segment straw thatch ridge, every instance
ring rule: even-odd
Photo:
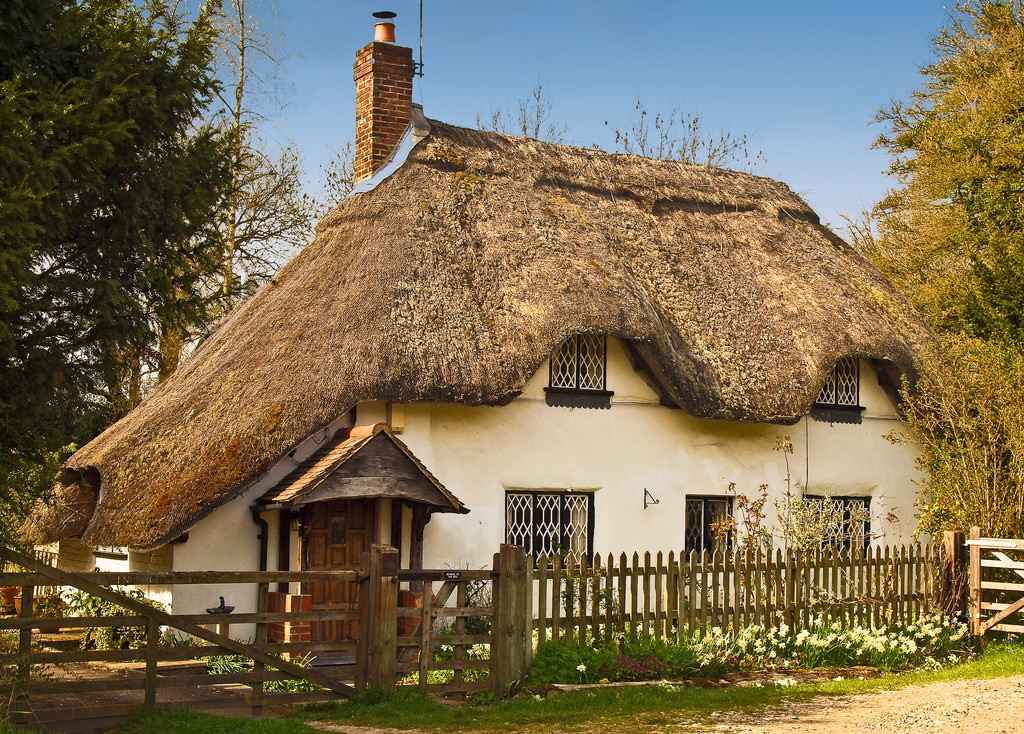
[[[923,322],[886,278],[820,223],[812,210],[783,184],[758,176],[555,145],[430,122],[433,130],[394,174],[370,192],[346,199],[320,223],[314,241],[268,285],[234,311],[196,353],[141,406],[69,459],[70,474],[94,468],[101,478],[97,508],[84,534],[85,542],[148,548],[167,541],[241,492],[303,439],[365,399],[502,405],[513,399],[560,341],[577,332],[602,333],[629,341],[668,399],[697,416],[740,421],[793,422],[806,413],[832,365],[844,354],[881,360],[912,374],[915,354],[932,338]],[[51,536],[60,523],[44,510],[32,521],[36,538]]]

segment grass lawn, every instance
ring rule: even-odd
[[[258,720],[230,718],[182,710],[143,711],[116,729],[117,734],[199,734],[269,734],[316,731],[302,722],[314,720],[359,726],[446,731],[525,731],[550,732],[555,725],[561,731],[577,728],[595,731],[638,730],[687,720],[708,721],[713,712],[727,709],[746,713],[819,695],[848,695],[956,679],[987,678],[1024,674],[1024,650],[1021,645],[993,644],[984,657],[965,664],[939,670],[887,675],[875,679],[832,681],[784,688],[764,687],[710,689],[688,688],[610,689],[564,695],[538,701],[530,696],[486,706],[448,707],[412,691],[395,692],[367,691],[348,702],[307,706],[283,717]],[[16,731],[0,722],[0,734],[12,734]]]

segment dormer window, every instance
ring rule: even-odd
[[[607,339],[604,335],[580,334],[571,337],[561,344],[552,354],[550,361],[549,386],[545,388],[547,404],[555,406],[566,407],[609,408],[612,392],[607,390]]]
[[[839,359],[827,378],[812,408],[812,417],[830,422],[847,423],[860,423],[862,407],[859,400],[859,359],[855,357],[844,357]]]

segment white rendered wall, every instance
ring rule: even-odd
[[[861,405],[866,407],[861,425],[832,425],[805,418],[795,425],[748,424],[695,418],[684,411],[661,406],[656,395],[633,370],[619,342],[608,339],[608,389],[615,392],[610,410],[558,408],[546,405],[543,391],[549,374],[546,362],[517,399],[502,407],[425,404],[406,404],[403,440],[445,486],[472,510],[468,515],[434,514],[425,531],[425,567],[485,567],[504,538],[505,489],[571,489],[595,491],[594,550],[600,552],[682,550],[686,495],[725,495],[730,482],[736,482],[738,493],[755,496],[761,483],[768,483],[773,499],[785,493],[785,456],[771,449],[778,434],[791,436],[795,452],[789,456],[793,492],[805,486],[810,494],[871,496],[872,530],[886,532],[885,542],[908,541],[912,530],[916,448],[889,444],[882,436],[900,425],[870,363],[861,360]],[[660,501],[644,510],[644,489]],[[897,525],[883,521],[890,512],[901,520]],[[366,413],[380,414],[379,403]]]

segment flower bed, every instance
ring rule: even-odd
[[[827,624],[821,619],[814,620],[808,629],[794,632],[785,625],[773,629],[754,625],[743,628],[735,638],[726,630],[716,628],[703,638],[689,632],[673,643],[643,637],[632,639],[625,637],[579,645],[562,640],[545,643],[536,650],[531,669],[530,682],[537,685],[696,678],[719,678],[731,671],[762,669],[785,670],[866,666],[883,670],[900,670],[919,667],[936,667],[961,661],[967,626],[934,614],[907,625],[878,628],[855,627],[844,629],[837,623]]]

